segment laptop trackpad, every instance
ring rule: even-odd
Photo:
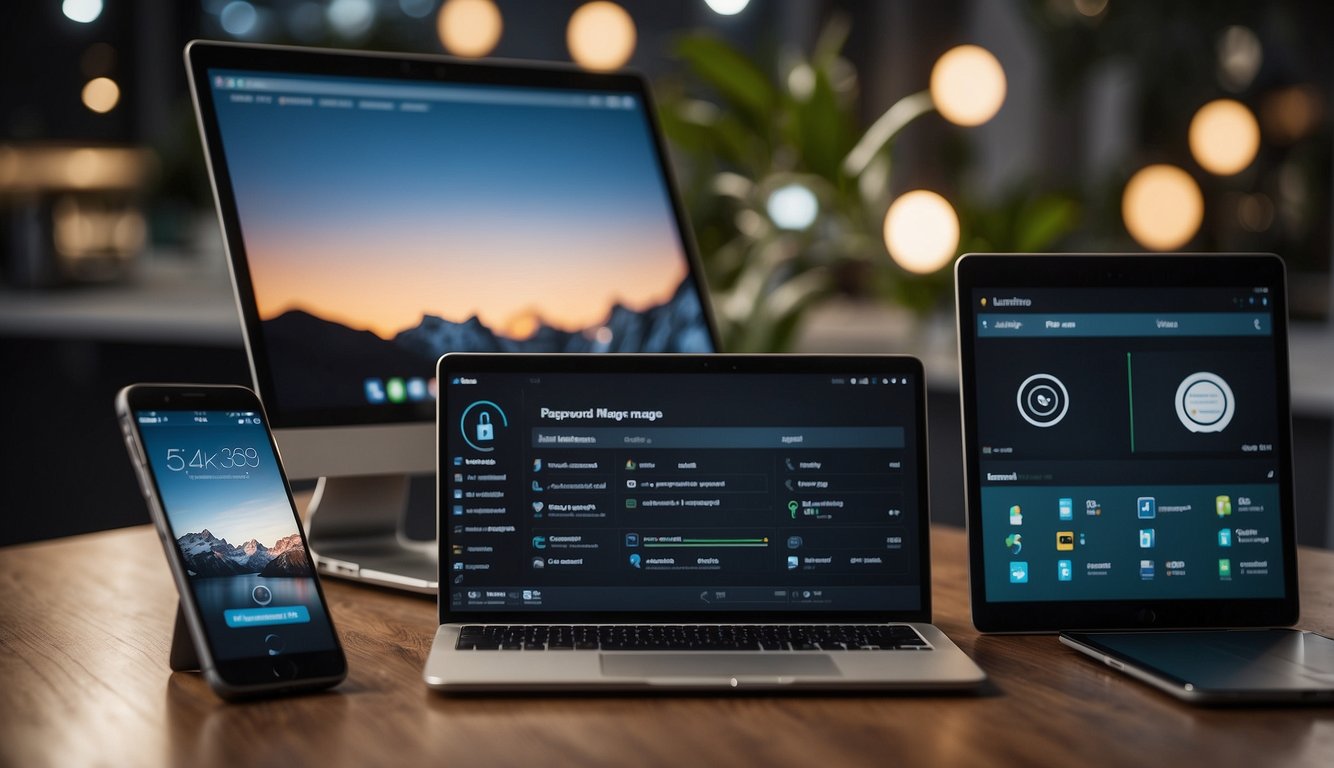
[[[614,677],[652,678],[657,677],[742,677],[762,676],[783,677],[799,675],[828,676],[842,676],[832,659],[825,655],[789,654],[762,655],[743,653],[702,653],[698,652],[667,654],[637,653],[603,654],[601,658],[603,675]]]

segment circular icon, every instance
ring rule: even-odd
[[[1060,422],[1068,412],[1069,400],[1068,392],[1060,380],[1050,374],[1040,373],[1029,377],[1022,382],[1016,394],[1016,403],[1021,416],[1031,425],[1042,428],[1050,427]]]
[[[495,450],[494,444],[497,428],[508,427],[507,416],[497,403],[487,400],[481,400],[472,403],[466,407],[460,417],[459,426],[464,441],[473,449],[483,452],[491,452]]]
[[[262,585],[258,585],[253,588],[252,593],[252,598],[257,605],[262,606],[267,606],[272,600],[272,594],[270,589],[266,586]]]
[[[285,647],[285,642],[280,635],[272,634],[265,635],[264,642],[268,655],[275,656],[281,653]]]
[[[1175,398],[1176,412],[1181,423],[1191,432],[1221,432],[1228,426],[1234,414],[1235,399],[1229,386],[1220,376],[1207,372],[1196,372],[1186,377],[1179,386]]]

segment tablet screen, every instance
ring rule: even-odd
[[[1207,287],[1101,286],[1023,288],[977,285],[968,294],[973,342],[972,395],[975,399],[974,479],[979,490],[986,602],[1067,601],[1125,601],[1283,598],[1285,589],[1281,439],[1286,435],[1286,384],[1278,369],[1274,285],[1239,284]]]

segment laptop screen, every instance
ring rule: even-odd
[[[976,410],[976,444],[987,601],[1240,600],[1285,597],[1284,520],[1281,499],[1286,373],[1279,370],[1282,318],[1275,318],[1276,285],[1238,285],[1209,287],[977,287],[972,290],[973,381]]]
[[[921,370],[914,359],[845,357],[819,366],[806,357],[762,358],[764,370],[702,372],[701,358],[684,358],[670,371],[660,357],[616,356],[596,368],[588,357],[555,370],[550,356],[505,363],[484,357],[451,355],[442,361],[440,488],[441,593],[451,612],[705,614],[769,613],[912,613],[927,610]]]
[[[222,184],[230,182],[245,258],[234,258],[256,366],[266,404],[280,426],[420,420],[433,416],[435,361],[445,352],[713,351],[713,342],[644,98],[637,90],[595,90],[562,83],[576,74],[530,76],[544,87],[512,84],[530,70],[454,66],[449,75],[496,82],[444,82],[417,75],[400,79],[321,75],[253,69],[208,68],[207,86],[225,165]],[[341,59],[318,58],[331,69]],[[375,70],[397,71],[392,61]]]

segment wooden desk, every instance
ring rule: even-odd
[[[1334,709],[1193,709],[1064,648],[1051,636],[979,637],[968,621],[965,536],[957,529],[938,527],[932,532],[936,623],[990,674],[993,682],[982,696],[717,695],[713,696],[446,697],[429,691],[419,677],[434,630],[434,600],[327,580],[325,588],[350,661],[350,678],[331,694],[229,705],[215,698],[197,673],[170,674],[166,664],[176,596],[152,530],[141,527],[0,550],[0,765],[32,766],[385,765],[592,765],[688,767],[698,765],[1108,765],[1213,766],[1334,765]],[[1302,549],[1303,627],[1334,634],[1334,553]]]

